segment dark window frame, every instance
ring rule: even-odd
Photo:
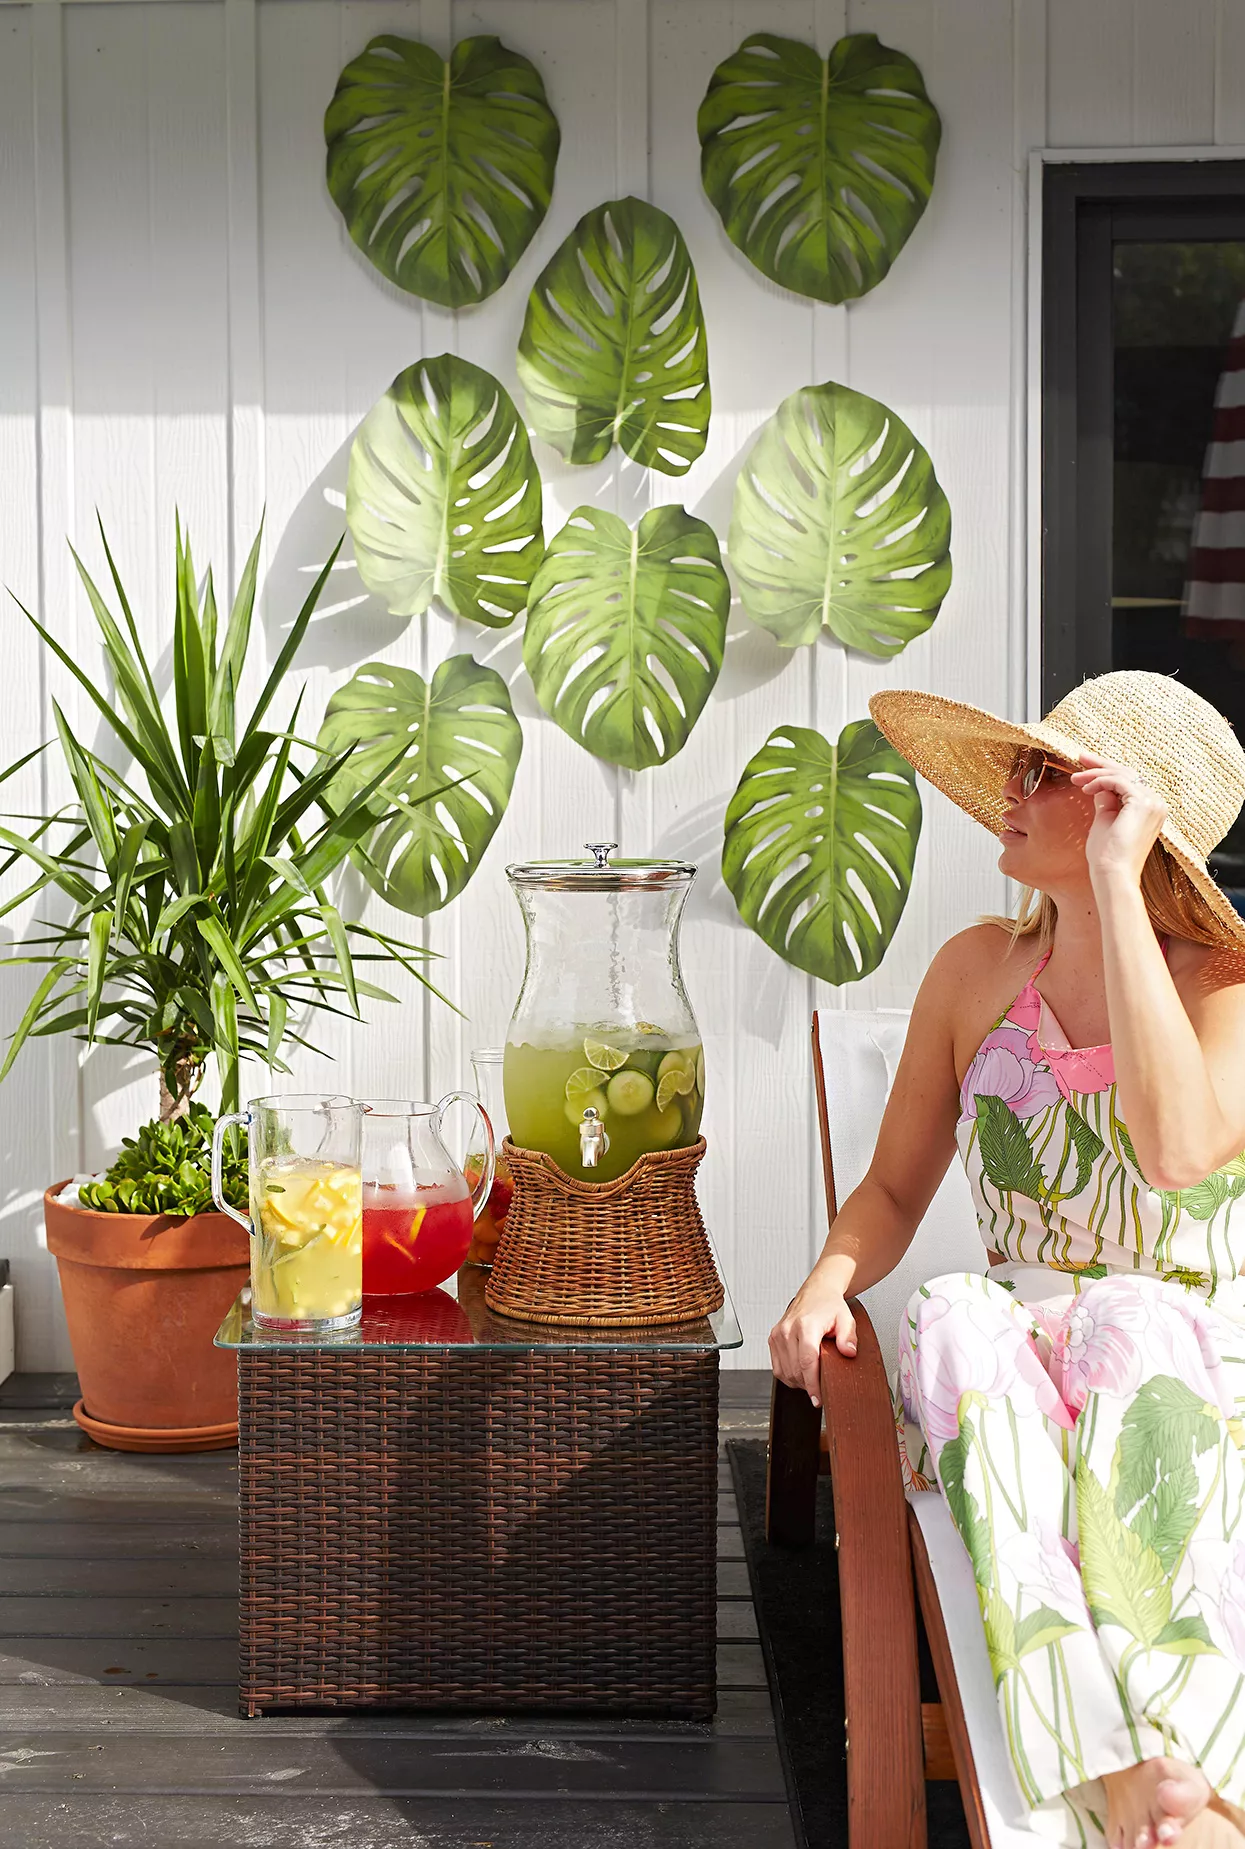
[[[1245,160],[1193,160],[1047,163],[1043,168],[1041,325],[1042,479],[1041,709],[1047,710],[1085,677],[1107,671],[1112,665],[1112,469],[1114,450],[1114,400],[1112,318],[1112,244],[1120,236],[1151,241],[1187,241],[1192,235],[1245,240]]]

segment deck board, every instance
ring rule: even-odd
[[[237,1711],[236,1457],[134,1458],[98,1450],[66,1416],[73,1383],[60,1376],[5,1382],[0,1397],[0,1849],[115,1849],[154,1843],[180,1849],[455,1849],[794,1849],[794,1837],[729,1471],[720,1461],[718,1514],[718,1715],[708,1724],[615,1716],[295,1713],[244,1720]],[[764,1429],[769,1390],[760,1377],[723,1379],[724,1426]]]

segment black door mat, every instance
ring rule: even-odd
[[[815,1544],[806,1550],[771,1547],[765,1539],[766,1444],[759,1440],[730,1440],[728,1447],[755,1607],[793,1808],[806,1849],[848,1849],[847,1806],[841,1635],[831,1486],[828,1477],[819,1478]],[[929,1849],[971,1849],[958,1789],[952,1781],[932,1781],[926,1784]],[[937,1700],[932,1668],[922,1642],[922,1700]]]

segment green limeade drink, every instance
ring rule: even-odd
[[[685,1147],[698,1138],[704,1098],[704,1058],[700,1041],[640,1025],[624,1029],[574,1029],[555,1044],[507,1043],[504,1057],[503,1084],[510,1135],[516,1146],[546,1151],[569,1176],[604,1183],[622,1175],[644,1152]],[[580,1125],[587,1107],[595,1109],[609,1139],[609,1147],[593,1167],[585,1167],[581,1159]]]

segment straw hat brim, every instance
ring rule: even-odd
[[[1077,768],[1087,747],[1042,719],[1032,723],[1009,722],[975,706],[919,691],[889,690],[872,696],[869,711],[880,731],[913,768],[995,836],[999,835],[1009,807],[1004,792],[1018,748],[1036,745],[1071,768]],[[1210,910],[1224,946],[1245,955],[1245,923],[1214,880],[1204,858],[1168,816],[1160,831],[1160,840]]]

